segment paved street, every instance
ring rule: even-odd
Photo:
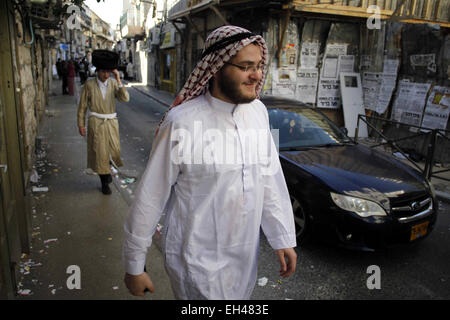
[[[440,213],[435,229],[431,235],[422,242],[412,246],[400,246],[384,252],[359,252],[337,248],[326,244],[313,243],[297,249],[298,259],[298,266],[296,274],[290,279],[278,281],[276,260],[272,250],[264,240],[260,248],[259,278],[266,276],[269,280],[265,287],[256,287],[252,299],[405,299],[450,299],[450,278],[449,274],[450,266],[450,204],[440,202]],[[381,276],[381,289],[367,289],[366,281],[374,272],[367,273],[367,268],[372,265],[379,265]]]
[[[281,279],[278,275],[279,266],[276,256],[263,237],[261,242],[258,278],[268,278],[266,286],[256,286],[252,299],[418,299],[450,299],[450,278],[448,274],[450,267],[450,205],[440,201],[440,214],[434,232],[421,243],[411,246],[404,246],[393,248],[388,251],[372,253],[351,251],[334,247],[326,244],[313,243],[297,250],[299,259],[297,272],[291,279]],[[135,173],[138,177],[145,168],[155,129],[166,108],[134,89],[129,88],[131,100],[127,105],[118,104],[118,110],[120,122],[122,153],[125,163],[124,172]],[[372,265],[379,266],[381,274],[381,289],[368,290],[366,283],[372,273],[367,273],[367,268]],[[133,190],[135,183],[124,188],[117,184],[126,198],[131,194],[127,189]]]

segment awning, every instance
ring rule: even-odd
[[[200,3],[196,5],[175,13],[169,16],[169,18],[168,18],[170,22],[179,22],[178,19],[184,18],[188,20],[189,22],[189,17],[191,17],[203,11],[210,9],[214,11],[224,24],[229,24],[227,20],[225,18],[220,12],[216,5],[220,2],[216,0],[208,0]]]

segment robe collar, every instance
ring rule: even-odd
[[[229,113],[233,113],[234,111],[239,105],[231,103],[226,102],[222,100],[216,98],[212,96],[208,89],[206,93],[205,92],[205,97],[211,107],[216,110],[223,112]]]
[[[101,82],[98,77],[96,79],[98,84],[101,89],[102,85],[103,87],[108,88],[109,81],[109,77],[105,82]]]

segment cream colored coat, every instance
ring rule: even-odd
[[[110,174],[110,166],[109,162],[110,156],[117,166],[123,165],[120,155],[120,144],[118,118],[110,119],[101,119],[94,116],[89,116],[88,121],[87,146],[88,150],[88,168],[90,168],[99,174]],[[129,102],[129,95],[125,87],[119,88],[117,81],[111,78],[108,81],[108,85],[105,98],[104,100],[96,78],[92,78],[85,82],[81,94],[78,110],[77,122],[79,127],[85,127],[86,115],[88,109],[92,112],[103,114],[111,114],[116,113],[116,98],[122,102]]]

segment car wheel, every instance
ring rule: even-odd
[[[304,243],[307,241],[309,235],[310,223],[305,211],[299,200],[295,197],[291,196],[291,202],[293,210],[294,216],[295,228],[297,240],[298,240],[299,244]]]

